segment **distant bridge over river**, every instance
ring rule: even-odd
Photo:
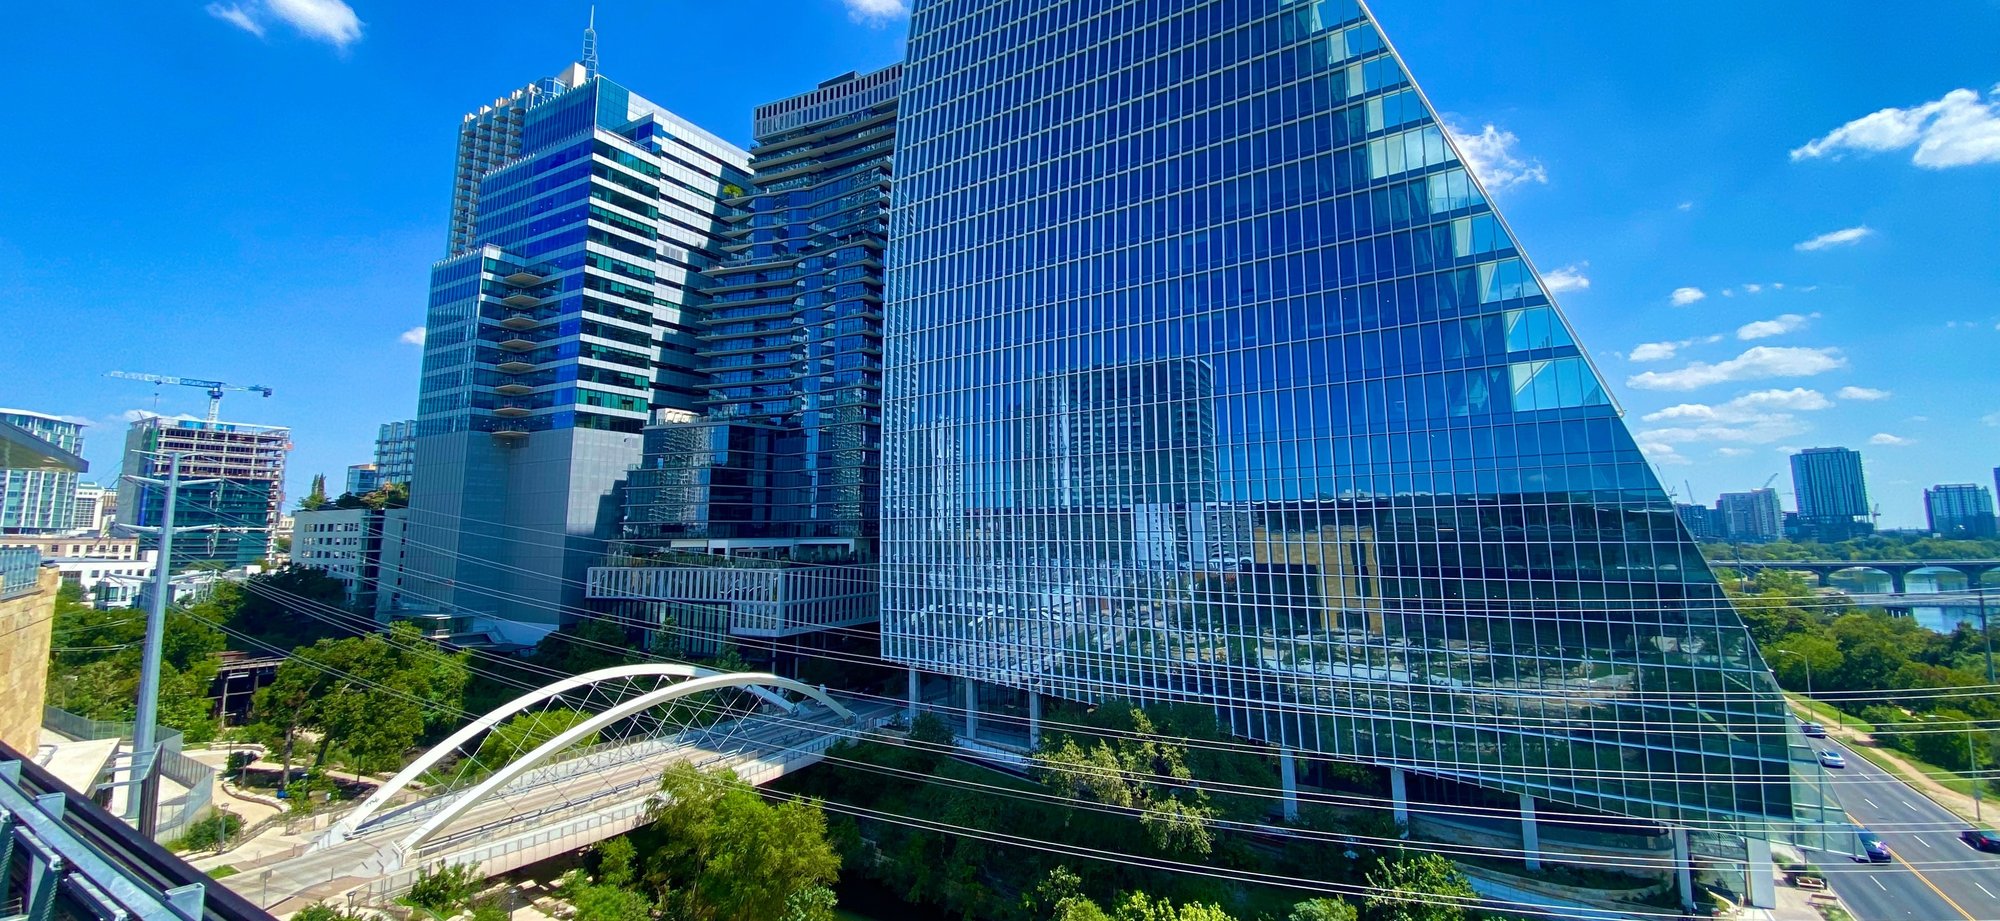
[[[1981,589],[2000,589],[2000,560],[1710,560],[1709,564],[1712,569],[1731,569],[1750,577],[1764,570],[1796,571],[1815,575],[1822,586],[1831,586],[1835,574],[1873,575],[1887,579],[1891,586],[1890,596],[1925,595],[1930,593],[1911,593],[1908,588],[1909,577],[1921,575],[1941,576],[1938,594],[1960,593],[1975,597]],[[1962,588],[1948,588],[1944,583],[1957,581],[1952,575],[1966,582]]]

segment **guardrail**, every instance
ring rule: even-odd
[[[161,775],[186,789],[186,794],[161,800],[157,813],[155,839],[168,842],[179,836],[188,825],[204,816],[213,803],[216,770],[183,754],[183,734],[177,730],[163,728],[157,735],[162,750],[158,768]],[[113,738],[130,741],[133,729],[132,722],[98,720],[85,717],[54,707],[44,707],[43,727],[72,739],[83,740]],[[92,790],[77,791],[89,796]]]

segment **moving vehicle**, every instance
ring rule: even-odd
[[[1823,726],[1816,722],[1802,721],[1800,725],[1801,732],[1808,738],[1826,738],[1827,734]]]
[[[1846,764],[1844,756],[1838,752],[1830,750],[1821,750],[1818,754],[1818,759],[1821,765],[1828,768],[1845,768]]]
[[[1860,845],[1863,858],[1870,862],[1888,862],[1891,858],[1890,851],[1878,835],[1864,828],[1857,830],[1857,838]]]
[[[2000,832],[1992,829],[1970,829],[1961,833],[1961,838],[1977,850],[2000,852]]]

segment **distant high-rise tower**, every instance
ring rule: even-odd
[[[1796,503],[1803,537],[1824,541],[1845,540],[1871,530],[1869,523],[1870,510],[1860,452],[1838,447],[1807,448],[1790,457]]]
[[[515,90],[464,116],[460,128],[453,172],[453,193],[447,252],[448,256],[459,255],[474,245],[477,231],[475,225],[480,212],[481,182],[486,172],[520,156],[522,132],[528,110],[582,82],[585,78],[581,65],[575,65],[557,76],[542,79]]]
[[[920,0],[914,5],[900,107],[884,337],[881,647],[890,660],[957,680],[968,709],[1065,699],[1197,702],[1214,706],[1230,731],[1280,747],[1380,767],[1396,796],[1410,783],[1488,803],[1495,792],[1695,831],[1751,867],[1753,902],[1771,903],[1769,840],[1840,820],[1749,633],[1694,545],[1561,312],[1367,9],[1356,0],[1263,3],[1190,0]]]
[[[1994,538],[1996,529],[1993,493],[1983,486],[1976,484],[1943,484],[1924,490],[1925,508],[1929,530],[1941,537],[1960,539]]]
[[[378,483],[385,484],[397,483],[407,487],[412,480],[415,463],[416,423],[414,419],[380,424],[375,442],[374,461]]]
[[[512,97],[513,108],[488,107],[469,117],[461,134],[460,181],[468,171],[465,138],[490,135],[505,159],[478,160],[464,209],[454,209],[453,255],[434,266],[420,394],[407,561],[397,602],[413,613],[493,615],[487,632],[533,643],[581,600],[586,567],[617,534],[617,491],[640,456],[640,431],[651,418],[693,418],[702,394],[696,360],[695,316],[703,303],[704,271],[720,260],[721,199],[748,184],[748,154],[579,64]]]
[[[182,528],[208,526],[207,530],[178,535],[173,544],[175,568],[203,561],[241,567],[271,557],[283,514],[285,465],[292,446],[289,428],[242,423],[156,417],[134,421],[128,430],[122,468],[128,474],[163,480],[169,473],[167,453],[182,453],[181,474],[184,479],[209,481],[181,487],[171,525]],[[164,488],[127,479],[120,482],[117,503],[117,524],[150,527],[164,525]],[[142,548],[157,547],[157,535],[144,535]]]
[[[78,527],[88,526],[88,521],[79,523],[75,515],[77,475],[74,471],[54,469],[24,470],[0,470],[0,534],[60,534]],[[72,454],[82,452],[84,424],[57,416],[22,409],[0,409],[0,420],[19,427]]]
[[[1720,494],[1715,511],[1721,537],[1728,541],[1759,543],[1776,541],[1785,536],[1783,511],[1777,491],[1769,487],[1745,492]]]

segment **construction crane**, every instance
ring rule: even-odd
[[[218,421],[222,397],[226,391],[252,392],[261,393],[266,399],[273,395],[272,388],[260,385],[240,386],[217,381],[118,371],[107,372],[107,377],[148,382],[158,385],[180,385],[207,389],[209,400],[207,421],[212,422]]]

